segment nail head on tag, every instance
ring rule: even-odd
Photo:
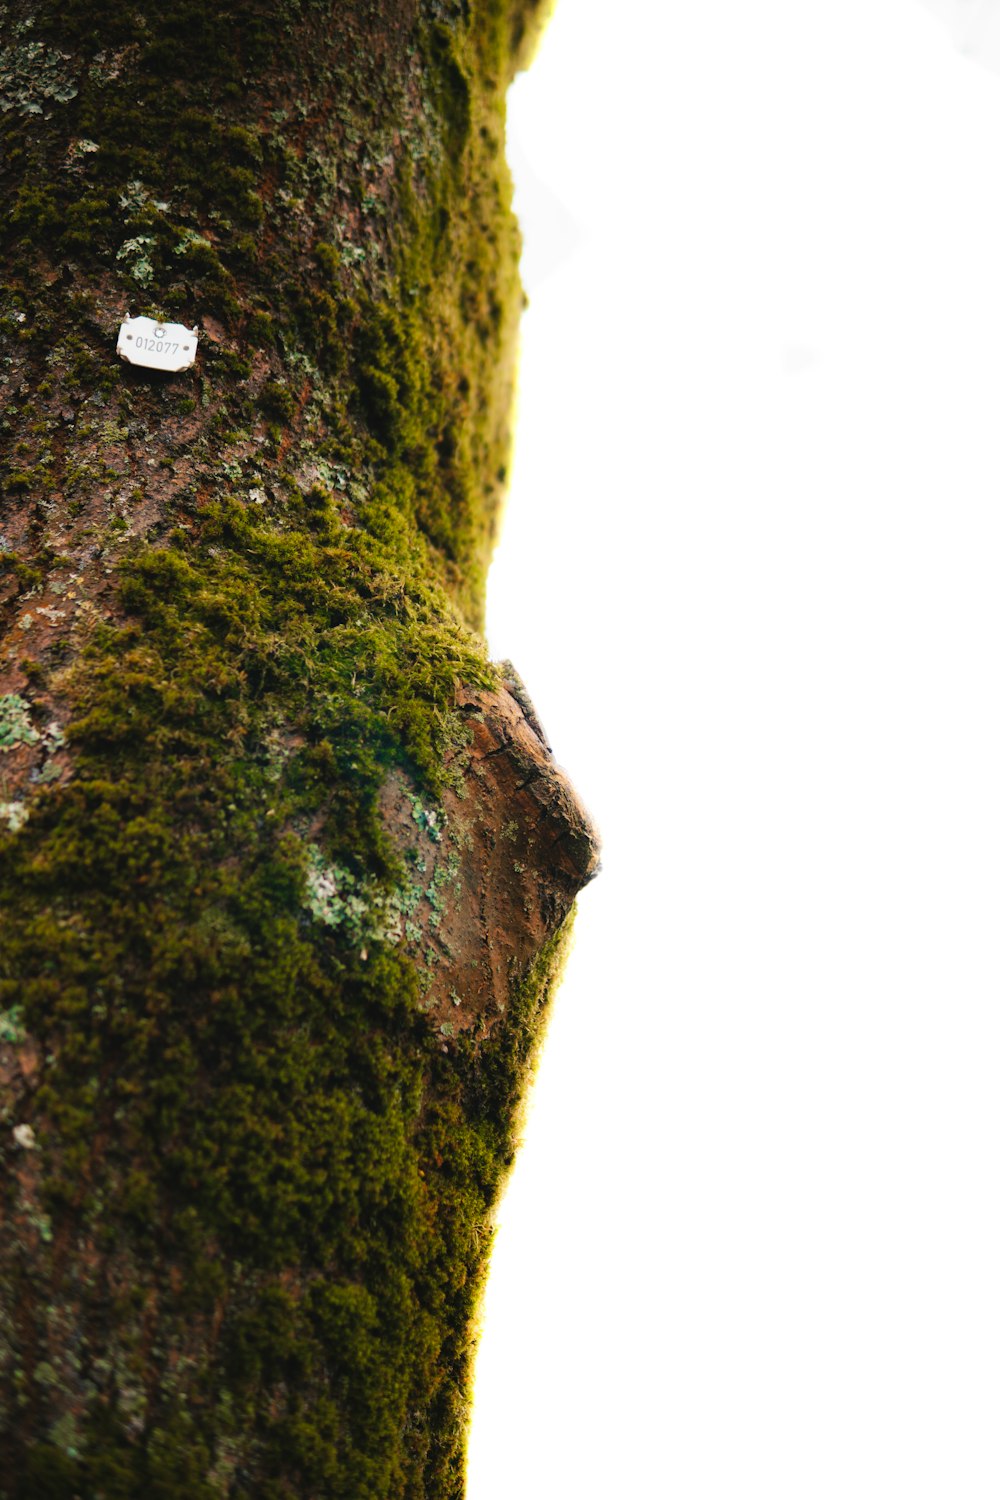
[[[181,324],[160,322],[150,317],[129,315],[122,323],[119,330],[116,352],[122,360],[132,365],[174,373],[186,370],[194,364],[198,345],[198,326],[191,329]]]

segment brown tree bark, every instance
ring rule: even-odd
[[[489,1247],[491,1211],[513,1155],[517,1112],[574,896],[596,868],[596,839],[512,669],[490,665],[481,637],[484,580],[504,486],[519,284],[503,142],[505,90],[537,23],[535,0],[270,0],[139,9],[120,0],[7,0],[0,20],[0,1496],[393,1500],[460,1495],[473,1323]],[[199,327],[196,365],[168,375],[116,359],[117,328],[128,312]]]

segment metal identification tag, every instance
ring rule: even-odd
[[[194,364],[198,345],[198,330],[174,323],[161,323],[150,317],[129,315],[122,323],[118,334],[117,353],[126,363],[168,372],[181,372]]]

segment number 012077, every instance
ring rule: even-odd
[[[198,346],[198,329],[189,329],[182,324],[164,323],[147,316],[129,316],[121,325],[118,336],[117,353],[127,363],[170,373],[186,370],[194,363]]]
[[[179,342],[171,342],[149,338],[138,335],[133,338],[137,350],[145,349],[159,353],[177,353],[180,348]]]

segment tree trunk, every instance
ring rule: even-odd
[[[518,1107],[575,892],[595,872],[596,840],[513,672],[489,664],[481,638],[484,580],[503,488],[519,284],[503,146],[504,92],[535,25],[536,0],[221,0],[136,8],[126,0],[8,0],[0,9],[0,1156],[0,1496],[163,1500],[451,1497],[461,1494],[472,1332],[496,1196],[511,1160]],[[116,359],[117,327],[129,311],[199,328],[196,365],[168,375]]]

